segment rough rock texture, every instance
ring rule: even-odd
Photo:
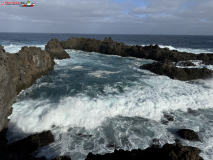
[[[167,48],[161,48],[157,45],[144,46],[135,45],[137,46],[129,46],[122,43],[117,42],[113,41],[111,37],[107,38],[106,37],[103,41],[95,39],[87,38],[89,39],[83,38],[78,38],[72,37],[74,38],[69,39],[66,41],[60,41],[62,48],[67,49],[76,49],[91,52],[95,52],[112,55],[117,55],[125,57],[130,56],[140,58],[146,58],[155,60],[160,61],[167,59],[172,61],[174,62],[190,60],[203,60],[203,63],[213,64],[213,54],[196,54],[184,52],[179,52],[175,50],[170,50]]]
[[[54,63],[47,52],[43,51],[39,48],[35,47],[23,47],[18,53],[14,54],[7,53],[0,44],[0,101],[0,131],[5,128],[7,128],[8,122],[9,122],[7,118],[12,112],[12,105],[16,100],[17,94],[23,89],[25,89],[31,86],[35,81],[37,79],[48,72],[53,69]]]
[[[35,151],[40,147],[47,145],[53,142],[54,141],[54,137],[50,131],[46,131],[39,134],[35,134],[23,139],[10,144],[5,148],[4,152],[0,154],[1,158],[1,160],[39,160],[46,159],[44,158],[35,158],[30,154]]]
[[[213,71],[208,69],[204,67],[205,68],[178,68],[174,65],[172,61],[166,60],[165,60],[161,62],[154,62],[151,64],[147,64],[140,66],[140,69],[146,69],[150,71],[160,75],[164,75],[168,76],[173,79],[176,79],[184,81],[199,79],[203,79],[212,78],[213,76]]]
[[[70,160],[72,159],[68,156],[57,156],[53,159],[51,160]]]
[[[51,39],[47,44],[46,46],[45,44],[45,51],[47,51],[50,55],[52,59],[56,58],[57,59],[63,59],[70,58],[69,54],[65,51],[64,50],[61,46],[59,41],[56,39]]]
[[[198,134],[192,130],[188,129],[179,129],[181,130],[177,130],[179,131],[177,132],[181,138],[186,139],[190,141],[200,141]]]
[[[183,146],[180,144],[166,144],[161,148],[148,148],[144,150],[139,150],[141,149],[129,151],[119,150],[115,150],[114,153],[108,153],[104,155],[98,155],[100,154],[94,155],[91,153],[89,153],[86,159],[87,160],[157,160],[155,159],[164,160],[203,160],[203,158],[199,156],[199,153],[202,151],[197,148],[188,146]]]

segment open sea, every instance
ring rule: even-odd
[[[91,52],[91,53],[78,50],[66,50],[72,59],[59,60],[55,60],[56,64],[53,70],[46,75],[39,79],[29,88],[21,92],[18,96],[17,101],[13,106],[13,112],[10,117],[9,130],[7,136],[10,143],[28,136],[29,135],[46,130],[51,130],[55,137],[55,142],[43,148],[39,149],[35,154],[40,157],[44,156],[48,159],[54,158],[57,155],[70,155],[73,160],[84,160],[89,152],[96,154],[103,154],[113,152],[115,148],[119,149],[130,150],[139,148],[144,149],[150,146],[154,138],[159,139],[160,144],[171,143],[175,143],[175,139],[180,137],[176,134],[177,130],[186,128],[191,129],[197,132],[202,142],[192,142],[181,139],[181,144],[199,147],[202,151],[200,155],[206,160],[213,160],[213,79],[202,80],[186,81],[173,80],[168,77],[157,75],[146,70],[140,70],[138,66],[153,62],[153,60],[127,57],[121,57],[113,55],[107,55]],[[60,34],[0,33],[0,44],[3,45],[6,51],[11,53],[16,53],[24,46],[34,46],[44,48],[48,41],[56,37],[59,41],[74,37],[79,37],[94,38],[102,40],[106,37],[111,36],[114,41],[123,42],[128,45],[140,45],[159,44],[160,47],[167,47],[172,50],[195,53],[213,53],[213,36],[189,36],[155,35],[106,35],[84,34]],[[173,116],[174,120],[165,125],[162,122],[167,120],[165,115]],[[194,67],[206,67],[213,70],[213,65],[198,65]]]

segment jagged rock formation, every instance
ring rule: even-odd
[[[203,79],[212,78],[213,76],[213,71],[208,69],[204,67],[205,68],[178,68],[174,65],[172,61],[166,60],[165,60],[161,62],[154,62],[151,64],[147,64],[140,66],[140,69],[146,69],[150,71],[160,75],[164,75],[168,76],[173,79],[176,79],[184,81],[199,79]]]
[[[43,51],[39,48],[35,47],[23,47],[18,53],[14,54],[7,53],[0,44],[0,101],[0,131],[5,128],[7,128],[8,123],[8,119],[7,118],[12,112],[12,105],[16,100],[17,94],[23,89],[25,89],[31,86],[35,81],[37,79],[48,72],[53,69],[54,63],[51,58],[47,52]]]
[[[148,148],[144,150],[139,149],[130,151],[119,150],[115,150],[114,153],[108,153],[104,155],[98,155],[100,154],[95,155],[91,153],[89,153],[86,159],[87,160],[144,160],[157,160],[155,159],[164,160],[184,160],[188,159],[199,160],[203,160],[203,158],[199,156],[200,152],[202,151],[198,149],[199,148],[188,146],[183,146],[180,144],[166,144],[161,148]]]
[[[200,141],[198,134],[192,130],[188,129],[179,129],[181,130],[177,130],[179,131],[177,132],[181,138],[186,139],[190,141]]]
[[[50,55],[50,56],[53,60],[54,58],[59,59],[63,59],[70,58],[69,54],[65,51],[64,50],[61,46],[59,41],[56,39],[51,39],[47,44],[46,46],[45,44],[45,51],[47,51]]]
[[[144,46],[135,45],[137,46],[129,46],[122,43],[117,42],[113,41],[111,37],[107,38],[106,37],[103,41],[89,38],[88,39],[84,38],[78,38],[72,37],[74,38],[69,39],[66,41],[60,41],[62,48],[67,49],[74,49],[86,51],[91,52],[95,52],[112,55],[117,55],[125,57],[132,56],[130,57],[145,58],[160,61],[167,59],[172,61],[174,62],[190,60],[202,60],[203,62],[204,63],[209,64],[213,64],[213,54],[196,54],[183,52],[179,52],[175,50],[170,50],[167,48],[161,48],[157,45]]]

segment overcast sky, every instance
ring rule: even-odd
[[[185,35],[213,35],[213,0],[32,0],[31,3],[35,3],[36,7],[20,7],[17,5],[0,5],[0,32],[28,32],[51,33],[84,33],[95,34],[93,33],[102,34],[162,34]],[[21,1],[13,0],[16,2],[23,2]],[[13,1],[5,1],[9,3]]]

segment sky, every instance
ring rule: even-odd
[[[213,0],[33,0],[29,2],[37,4],[33,7],[20,7],[17,5],[0,5],[0,32],[19,32],[42,33],[76,33],[99,34],[152,34],[175,35],[213,35]],[[14,2],[27,2],[25,1],[15,1]],[[2,4],[4,1],[0,1]],[[12,1],[5,1],[7,2],[12,2]]]

